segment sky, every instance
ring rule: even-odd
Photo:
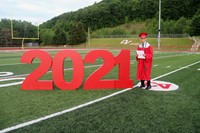
[[[103,0],[0,0],[0,19],[4,19],[4,18],[8,19],[12,19],[26,21],[30,22],[33,24],[38,25],[51,19],[66,12],[75,11],[82,8],[92,5],[96,2],[99,2]]]

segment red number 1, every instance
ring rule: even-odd
[[[117,55],[119,56],[115,57],[115,65],[118,65],[119,70],[118,71],[118,80],[115,81],[115,88],[128,88],[133,87],[133,80],[130,79],[130,50],[123,50]]]

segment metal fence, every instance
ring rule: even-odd
[[[91,35],[90,38],[138,38],[139,34],[135,34],[129,35],[125,34],[127,35]],[[189,37],[189,34],[161,34],[161,38],[184,38]],[[148,38],[156,38],[159,36],[156,34],[150,34],[149,33]]]

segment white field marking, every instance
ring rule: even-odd
[[[172,66],[166,66],[166,68],[170,68]]]
[[[174,91],[178,89],[179,87],[179,86],[173,83],[162,81],[155,80],[151,82],[152,89],[151,87],[150,91],[166,91],[164,92],[169,91]],[[140,82],[136,85],[140,86],[142,84]],[[167,84],[171,86],[169,86],[167,88]],[[144,87],[141,89],[146,89]]]
[[[133,89],[134,88],[137,87],[137,85],[136,85],[134,86],[133,87],[133,88],[129,88],[119,91],[114,93],[97,99],[80,105],[74,107],[58,112],[54,113],[50,115],[45,116],[37,119],[26,122],[10,127],[6,128],[2,130],[0,130],[0,133],[3,133],[15,130],[21,128],[37,123],[54,117],[59,116],[66,113],[82,108],[93,104],[104,100],[117,95]],[[157,77],[151,80],[156,80],[163,77],[167,76],[176,72],[184,69],[190,66],[196,65],[196,64],[200,63],[200,61],[196,62],[181,68],[175,70],[162,75]]]
[[[23,80],[21,81],[10,83],[0,85],[0,89],[1,87],[5,87],[12,86],[22,84],[22,82],[23,82],[25,78],[12,78],[8,79],[1,79],[0,82],[6,81],[17,80]]]
[[[21,75],[15,75],[6,77],[2,77],[0,80],[3,79],[8,79],[18,77],[23,77],[28,75],[30,74],[23,74]],[[98,65],[83,66],[85,67],[83,68],[89,68],[102,66],[102,64]],[[65,69],[64,70],[64,71],[73,70],[73,68],[67,68]],[[49,71],[46,73],[51,73],[53,71]]]
[[[164,58],[171,57],[179,56],[190,55],[192,53],[182,53],[184,54],[180,54],[167,56],[155,57],[154,59]],[[0,66],[4,66],[15,65],[25,65],[22,63],[14,63],[10,64],[4,64],[0,65]],[[36,63],[40,63],[40,61],[36,61],[33,63],[32,64]],[[136,54],[132,54],[130,55],[134,55]],[[134,61],[135,61],[135,60],[134,59]]]
[[[9,59],[4,58],[2,59],[0,59],[1,60],[10,60],[19,59],[21,58],[7,58]]]
[[[153,59],[167,58],[169,57],[182,56],[187,54],[183,54],[181,55],[176,55],[168,56],[156,57]],[[30,74],[23,74],[21,75],[15,75],[7,77],[4,78],[20,77],[21,77],[29,75]],[[101,64],[99,65],[97,65],[85,66],[85,68],[97,67],[103,65]],[[74,68],[66,68],[68,69],[63,69],[66,70],[71,70]],[[132,62],[137,60],[130,60],[133,61],[129,64],[134,64],[134,62]],[[51,71],[46,72],[49,73],[53,71]],[[36,63],[35,61],[34,63]],[[39,63],[39,62],[38,61],[38,63]],[[12,64],[11,63],[11,65],[12,65]],[[1,65],[0,64],[0,66],[1,66]]]
[[[0,72],[0,77],[9,76],[14,74],[11,72]]]
[[[4,64],[0,65],[0,66],[4,66],[17,65],[24,65],[21,63],[14,63],[10,64]],[[36,63],[40,63],[38,62],[33,62]]]
[[[180,68],[165,74],[157,77],[151,80],[156,80],[160,78],[164,77],[171,74],[184,69],[197,64],[200,63],[200,61],[198,61],[196,62],[191,64],[184,67],[182,67]]]
[[[199,69],[196,70],[200,71],[200,67]]]
[[[152,65],[155,67],[159,66],[156,64],[157,65]]]
[[[23,49],[15,50],[0,50],[0,52],[13,53],[14,52],[19,53],[28,51],[33,50],[39,50],[46,51],[50,51],[55,52],[53,51],[67,50],[81,51],[88,50],[97,50],[92,48],[82,49],[73,49],[59,48],[54,49],[56,48],[50,48],[42,49],[44,48],[38,49],[33,49],[29,48],[31,49],[27,49],[21,50]]]

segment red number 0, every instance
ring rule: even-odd
[[[75,52],[77,51],[68,50],[64,50],[56,54],[54,58],[52,69],[52,74],[55,85],[62,90],[74,90],[81,86],[84,76],[84,67],[83,63],[82,58],[79,53]],[[72,59],[73,69],[72,81],[70,83],[65,81],[64,78],[64,69],[63,67],[65,58],[67,58],[68,57]]]

